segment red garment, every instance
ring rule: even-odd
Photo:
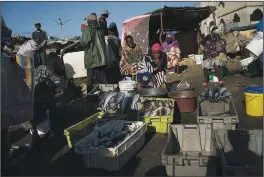
[[[99,18],[100,23],[101,22],[106,22],[106,17],[102,16]]]
[[[84,24],[82,24],[81,27],[81,29],[85,29],[88,25]]]

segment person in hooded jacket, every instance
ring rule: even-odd
[[[87,19],[88,27],[83,30],[82,35],[80,42],[84,50],[85,55],[84,56],[84,61],[85,67],[87,70],[87,92],[88,92],[93,88],[93,84],[96,83],[104,84],[106,82],[105,73],[105,67],[107,66],[107,62],[105,46],[104,29],[100,27],[99,23],[98,23],[96,15],[92,14],[90,14]]]

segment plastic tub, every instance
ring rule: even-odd
[[[68,144],[68,145],[71,149],[75,143],[76,143],[85,136],[87,135],[86,132],[84,132],[81,134],[77,134],[74,132],[79,132],[86,128],[89,124],[96,120],[96,119],[101,118],[105,115],[104,114],[103,112],[99,112],[92,116],[87,118],[84,120],[64,130],[64,134],[66,137]]]
[[[259,31],[250,42],[246,47],[246,49],[247,49],[252,53],[258,57],[259,56],[263,53],[263,32]]]
[[[147,122],[148,128],[148,132],[166,133],[168,133],[168,129],[169,125],[173,122],[174,114],[174,110],[170,115],[164,116],[143,116],[143,117],[139,114],[144,113],[144,107],[143,105],[139,105],[141,106],[139,113],[138,111],[138,116],[141,121],[141,117],[146,124]],[[145,101],[151,101],[149,100],[158,101],[170,101],[174,102],[174,100],[173,99],[165,98],[156,98],[144,97]]]
[[[259,176],[263,175],[263,131],[261,130],[215,130],[215,138],[218,152],[221,158],[222,168],[222,176]]]
[[[202,124],[200,125],[171,125],[169,131],[169,135],[166,143],[162,152],[162,163],[166,168],[166,172],[168,176],[217,176],[217,167],[219,167],[218,162],[221,159],[217,158],[217,157],[212,128],[210,124]]]
[[[192,112],[196,110],[197,104],[197,98],[198,94],[194,91],[190,90],[185,90],[183,91],[174,91],[169,93],[169,97],[173,98],[175,99],[181,113],[182,112]]]
[[[262,117],[263,115],[263,86],[250,86],[244,89],[245,100],[246,112],[246,114],[250,116],[258,117]]]

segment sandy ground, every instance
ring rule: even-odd
[[[45,176],[43,175],[52,176],[69,176],[73,175],[80,176],[135,176],[166,176],[166,170],[161,161],[161,153],[167,139],[167,135],[159,134],[147,134],[145,145],[137,154],[134,158],[129,161],[121,171],[111,173],[101,170],[90,170],[86,169],[81,156],[68,148],[66,139],[63,134],[63,130],[68,127],[91,115],[92,111],[91,105],[84,99],[80,99],[76,103],[58,108],[58,123],[59,127],[55,135],[43,139],[41,146],[34,150],[22,161],[15,167],[11,168],[14,175],[24,176],[28,175]],[[263,125],[262,118],[255,118],[245,115],[243,87],[236,87],[236,84],[248,86],[249,85],[258,85],[262,84],[262,77],[248,78],[238,73],[242,70],[238,67],[238,63],[235,59],[226,64],[229,71],[228,75],[224,78],[225,86],[232,92],[234,99],[240,122],[238,128],[255,129],[262,129]],[[178,80],[185,79],[192,83],[198,92],[202,90],[202,83],[203,79],[201,69],[199,65],[190,65],[185,67],[185,71],[179,76],[172,76],[167,78],[171,80]],[[16,144],[22,144],[30,141],[29,135],[20,129],[12,132],[12,142]],[[196,124],[196,111],[195,112],[181,114],[175,119],[184,124]]]

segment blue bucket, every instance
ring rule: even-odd
[[[244,89],[244,92],[248,93],[259,94],[263,94],[263,86],[248,86],[248,87]]]

